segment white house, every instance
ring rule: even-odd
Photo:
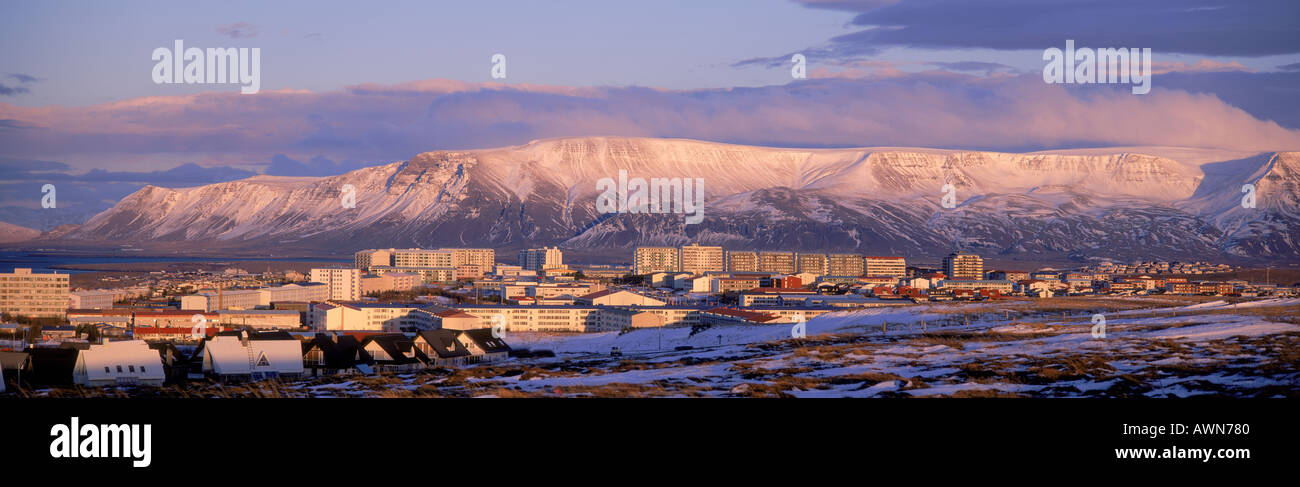
[[[162,386],[165,379],[164,368],[159,353],[149,347],[147,342],[140,340],[127,340],[92,344],[88,349],[80,351],[73,372],[73,381],[78,385],[98,387],[117,385],[139,385]]]
[[[273,378],[298,378],[304,373],[304,368],[301,342],[286,332],[244,332],[223,332],[204,342],[203,372],[223,380],[259,380]]]

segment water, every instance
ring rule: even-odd
[[[246,261],[269,262],[327,262],[352,263],[351,259],[307,258],[265,258],[247,257],[230,258],[179,256],[110,255],[98,254],[60,254],[54,253],[2,251],[0,255],[0,273],[10,273],[16,268],[31,268],[33,273],[43,273],[56,272],[69,274],[95,271],[83,270],[55,269],[50,266],[61,265],[124,263],[179,262],[225,262]]]

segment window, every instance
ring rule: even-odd
[[[131,373],[135,373],[135,369],[134,365],[129,365],[128,368]]]
[[[117,367],[116,365],[116,370],[118,373],[122,373],[123,371],[122,366],[118,365]]]
[[[109,366],[105,366],[104,369],[105,369],[105,373],[110,373],[111,371]]]

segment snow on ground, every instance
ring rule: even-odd
[[[555,357],[514,358],[501,362],[396,375],[334,377],[306,380],[284,386],[286,395],[328,397],[395,396],[515,397],[519,396],[688,397],[780,396],[791,397],[918,397],[949,396],[1136,397],[1182,397],[1202,395],[1245,397],[1300,396],[1300,364],[1293,359],[1300,347],[1300,299],[1269,299],[1236,304],[1214,301],[1198,304],[1155,298],[1115,301],[1097,297],[1098,309],[1107,309],[1105,337],[1093,337],[1092,311],[1062,312],[1056,300],[1012,303],[938,304],[833,312],[806,322],[806,338],[791,338],[792,324],[683,327],[586,334],[507,334],[506,340],[518,349],[552,350]],[[622,355],[610,355],[615,346]]]
[[[1249,364],[1279,360],[1277,351],[1268,347],[1270,339],[1295,347],[1300,325],[1270,321],[1255,315],[1223,313],[1235,309],[1300,307],[1300,299],[1274,299],[1237,304],[1215,301],[1192,305],[1152,299],[1153,307],[1108,313],[1106,338],[1093,338],[1091,314],[1021,313],[1009,320],[1011,314],[994,303],[963,306],[954,314],[952,305],[922,305],[906,308],[870,309],[825,314],[807,322],[807,339],[791,340],[791,325],[717,326],[694,332],[689,328],[646,329],[622,333],[550,336],[526,342],[529,348],[555,350],[556,358],[534,361],[539,367],[581,359],[609,363],[643,363],[659,367],[653,371],[600,373],[600,365],[583,374],[558,381],[541,381],[540,386],[628,383],[688,379],[711,389],[703,395],[748,395],[765,387],[783,387],[778,393],[796,397],[874,397],[882,395],[935,396],[981,394],[1049,395],[1144,395],[1158,397],[1210,394],[1248,395],[1265,387],[1281,387],[1294,393],[1300,389],[1300,377],[1294,366],[1265,377],[1251,371]],[[1238,348],[1247,340],[1264,340],[1245,351],[1222,352],[1214,348],[1226,340]],[[1080,361],[1092,364],[1093,370],[1071,370]],[[847,354],[822,349],[849,346]],[[619,357],[608,356],[614,346],[624,353]],[[1170,339],[1186,345],[1167,345]],[[1203,375],[1202,368],[1218,371]]]

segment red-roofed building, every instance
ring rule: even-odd
[[[701,311],[701,323],[706,324],[762,324],[774,321],[778,319],[777,315],[772,314],[734,308],[719,307]]]
[[[194,327],[135,327],[132,332],[134,339],[152,341],[175,340],[190,340],[194,339]],[[206,326],[203,332],[205,337],[210,337],[214,336],[221,331],[231,331],[231,328],[226,327]]]

